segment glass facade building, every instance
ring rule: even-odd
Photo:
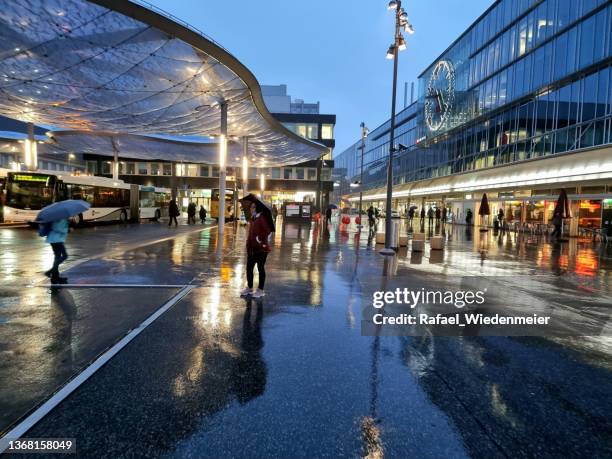
[[[445,177],[469,174],[477,178],[481,171],[600,148],[600,155],[611,155],[605,146],[612,142],[612,3],[604,0],[498,0],[418,77],[419,96],[416,102],[398,114],[395,144],[405,146],[394,160],[394,188],[401,190],[403,185],[435,179],[442,184]],[[385,173],[389,148],[389,120],[370,133],[365,145],[363,191],[378,196],[386,183]],[[346,181],[350,182],[359,176],[360,141],[336,157],[336,167],[346,169]],[[452,188],[447,188],[446,197],[453,197]]]

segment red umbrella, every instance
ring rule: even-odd
[[[482,198],[480,207],[478,212],[480,216],[489,215],[490,215],[490,209],[486,193],[484,193]]]
[[[556,205],[554,210],[554,214],[559,214],[561,218],[571,218],[569,203],[569,200],[566,191],[562,189],[556,203]]]

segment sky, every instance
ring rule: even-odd
[[[306,102],[320,102],[320,112],[337,114],[335,155],[359,139],[362,120],[372,130],[390,118],[393,63],[385,58],[386,50],[393,40],[394,17],[387,9],[388,0],[283,0],[149,0],[156,6],[193,25],[218,42],[249,68],[261,84],[287,84],[289,94]],[[494,0],[405,0],[401,3],[416,31],[414,35],[406,35],[407,47],[399,56],[397,108],[402,109],[404,98],[404,82],[415,82],[415,95],[417,91],[417,76],[430,64],[479,16],[492,4]]]

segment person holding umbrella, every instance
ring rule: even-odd
[[[37,215],[36,220],[40,225],[39,231],[39,235],[46,236],[47,243],[49,243],[54,253],[54,260],[52,268],[45,272],[44,274],[51,279],[51,284],[67,284],[67,278],[59,275],[59,267],[68,257],[65,245],[66,238],[69,231],[69,225],[68,218],[78,215],[90,208],[90,204],[81,200],[65,200],[50,205],[42,209]]]
[[[275,229],[271,211],[267,206],[254,195],[250,194],[241,200],[244,209],[250,217],[247,241],[246,240],[247,256],[247,286],[241,293],[242,297],[262,298],[265,294],[264,289],[266,277],[265,265],[268,254],[271,250],[269,241],[271,234]],[[256,291],[253,290],[254,284],[254,268],[256,264],[259,276],[258,287]]]

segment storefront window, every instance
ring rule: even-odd
[[[143,162],[139,162],[138,165],[138,174],[141,175],[148,175],[148,163]]]
[[[271,178],[274,179],[280,179],[281,177],[281,169],[277,167],[275,167],[271,169]]]
[[[200,166],[200,176],[203,177],[209,177],[209,166],[207,165],[205,166]]]
[[[129,163],[126,163],[126,174],[129,175],[134,175],[135,173],[135,163],[131,162],[127,162]]]
[[[304,180],[304,168],[296,168],[296,178],[299,180]]]
[[[308,171],[308,176],[307,174],[308,180],[316,180],[317,174],[317,170],[312,168],[309,168]]]
[[[544,223],[545,201],[529,201],[526,205],[526,222],[537,223]]]
[[[579,217],[579,226],[583,228],[601,228],[602,204],[602,200],[580,200]]]
[[[172,164],[168,163],[164,163],[163,166],[163,175],[166,176],[171,176],[172,174]]]
[[[160,175],[160,167],[159,163],[151,163],[151,175]]]
[[[284,176],[283,174],[284,179],[293,179],[293,172],[292,168],[284,168],[283,170]]]

